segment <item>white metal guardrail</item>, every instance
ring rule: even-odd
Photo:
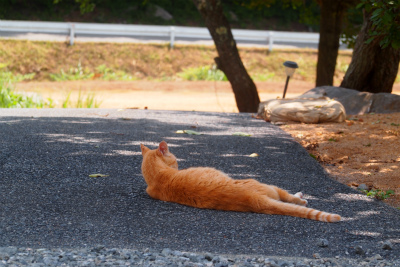
[[[173,47],[176,38],[211,40],[211,36],[207,28],[174,26],[161,26],[139,25],[117,24],[81,23],[67,22],[48,22],[26,21],[18,21],[0,20],[0,36],[1,32],[28,33],[40,33],[69,35],[69,44],[73,46],[75,37],[79,35],[106,36],[126,36],[133,37],[146,36],[161,37],[169,39],[171,48]],[[319,40],[319,33],[307,33],[272,31],[249,30],[233,29],[232,32],[236,41],[256,41],[268,43],[270,52],[272,51],[274,42],[301,43],[307,43],[318,44]]]

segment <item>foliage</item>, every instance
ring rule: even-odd
[[[216,69],[216,67],[214,64],[211,68],[208,66],[204,66],[184,69],[184,71],[177,74],[177,76],[178,76],[185,80],[192,81],[198,81],[202,80],[207,81],[227,81],[227,78],[224,73],[220,70]]]
[[[34,94],[31,95],[16,93],[13,84],[16,82],[27,80],[31,80],[35,75],[34,73],[26,74],[25,75],[19,74],[14,75],[12,72],[6,71],[0,71],[0,108],[35,108],[52,107],[53,104],[51,99],[45,101],[40,95]],[[0,64],[0,70],[6,68],[6,64]]]
[[[200,26],[204,27],[204,22],[192,1],[184,0],[140,0],[136,1],[114,0],[39,0],[32,1],[11,0],[0,0],[0,19],[19,20],[66,21],[109,23],[118,23],[164,25]],[[240,0],[224,0],[223,3],[225,14],[233,28],[247,28],[267,30],[293,30],[293,25],[296,25],[297,30],[300,26],[304,31],[310,25],[317,30],[318,24],[303,19],[303,9],[295,9],[283,2],[275,0],[273,5],[269,8],[262,8],[250,9],[240,3],[249,1]],[[174,17],[170,20],[165,20],[153,15],[157,6],[161,7]],[[306,10],[307,12],[318,13],[319,10],[316,4],[316,8]],[[304,0],[293,0],[299,2]],[[308,0],[305,2],[312,2],[314,1]]]
[[[84,80],[97,79],[107,81],[116,81],[114,80],[123,81],[129,81],[136,80],[136,78],[128,74],[123,71],[118,71],[114,72],[111,68],[108,68],[105,64],[99,65],[101,66],[96,67],[96,73],[91,72],[88,68],[83,68],[80,60],[76,68],[70,68],[66,73],[62,68],[59,73],[50,73],[49,75],[51,80],[56,81],[69,81]]]
[[[14,88],[9,81],[0,80],[0,108],[35,108],[54,107],[53,102],[50,98],[46,102],[40,95],[34,94],[30,96],[26,94],[22,94],[15,92]]]
[[[137,78],[124,72],[125,71],[115,71],[104,64],[102,64],[96,68],[96,74],[95,72],[94,78],[98,78],[102,80],[109,81],[128,81],[137,80]]]
[[[0,82],[3,81],[7,81],[11,83],[19,82],[22,81],[27,80],[31,80],[35,77],[35,73],[23,74],[13,74],[12,72],[4,70],[2,69],[6,69],[7,65],[8,64],[0,63]]]
[[[93,78],[94,74],[89,72],[90,71],[86,68],[85,70],[82,66],[81,62],[79,62],[76,68],[70,68],[68,72],[66,72],[62,69],[61,68],[60,73],[53,74],[49,74],[51,80],[56,81],[68,81],[83,80],[87,80]]]
[[[362,190],[366,195],[372,198],[375,198],[379,200],[384,200],[388,198],[392,195],[394,195],[394,191],[392,190],[383,191],[379,189],[373,189],[369,191],[367,190]]]
[[[66,96],[62,103],[62,108],[99,108],[102,102],[97,100],[96,97],[95,93],[88,93],[85,97],[82,93],[82,91],[79,91],[78,96],[76,102],[71,102],[71,96],[72,92],[69,92]]]
[[[374,39],[379,39],[379,43],[382,48],[386,48],[390,45],[396,49],[400,48],[400,0],[387,1],[365,0],[361,0],[361,3],[356,7],[360,8],[364,8],[369,17],[372,22],[373,27],[369,31],[370,37],[365,43],[371,43]]]
[[[284,0],[280,1],[274,0],[253,0],[249,1],[243,0],[237,0],[236,2],[240,5],[256,12],[262,12],[265,17],[272,17],[279,18],[281,22],[287,24],[294,21],[297,21],[315,29],[318,30],[319,18],[320,14],[320,10],[319,6],[315,0]]]

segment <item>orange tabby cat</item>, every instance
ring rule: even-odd
[[[234,180],[224,173],[213,168],[202,167],[190,168],[182,170],[178,170],[178,165],[175,156],[169,150],[166,142],[162,141],[157,149],[151,150],[141,143],[141,149],[143,157],[142,170],[143,175],[148,187],[146,191],[152,198],[200,208],[223,210],[286,215],[328,222],[337,222],[341,220],[340,216],[336,214],[332,214],[305,207],[308,202],[302,198],[302,193],[300,192],[294,195],[289,194],[288,192],[275,186],[264,184],[252,179],[240,180]]]

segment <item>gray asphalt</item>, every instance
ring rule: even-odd
[[[396,259],[400,257],[400,211],[360,194],[354,190],[329,178],[320,165],[297,143],[287,134],[274,125],[251,118],[250,114],[237,114],[134,110],[116,110],[0,109],[0,246],[49,247],[83,247],[100,245],[122,248],[169,248],[178,250],[232,254],[261,254],[273,256],[289,256],[312,257],[313,253],[318,253],[323,257],[360,257],[355,251],[355,246],[362,246],[364,250],[380,254],[383,258]],[[154,148],[162,140],[168,141],[171,150],[179,159],[180,168],[195,166],[209,166],[217,168],[238,179],[254,178],[262,182],[279,186],[293,193],[302,191],[308,199],[310,207],[342,215],[344,219],[339,223],[332,224],[285,216],[204,210],[153,200],[145,192],[146,186],[140,171],[141,161],[140,142]],[[195,130],[204,134],[196,136],[175,133],[187,129]],[[395,244],[393,250],[382,250],[381,243],[389,240]],[[319,247],[316,242],[321,238],[328,239],[329,247]],[[232,136],[233,132],[248,132],[252,137]],[[110,176],[99,178],[88,177],[96,172]],[[259,153],[259,158],[247,157],[253,153]]]

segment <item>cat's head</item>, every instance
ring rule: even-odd
[[[160,160],[165,164],[170,167],[177,169],[178,169],[178,164],[175,156],[171,153],[170,152],[167,143],[164,141],[162,141],[157,149],[153,150],[151,150],[147,147],[142,144],[141,143],[141,147],[142,155],[144,160],[148,158],[149,160],[153,160],[155,161]]]

